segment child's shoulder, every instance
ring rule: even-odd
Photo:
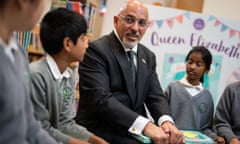
[[[47,62],[45,58],[42,58],[36,61],[31,62],[29,65],[30,71],[31,73],[36,72],[47,71],[45,70],[49,68],[48,67]]]

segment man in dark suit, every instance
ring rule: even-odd
[[[155,144],[165,144],[172,143],[176,144],[185,142],[182,134],[174,125],[170,115],[168,103],[162,91],[156,72],[156,59],[153,53],[139,42],[147,29],[148,25],[148,11],[145,5],[136,0],[131,0],[126,2],[124,6],[122,6],[117,16],[114,16],[114,26],[115,28],[113,32],[91,43],[90,44],[83,61],[79,66],[80,82],[80,96],[79,107],[76,119],[78,123],[85,126],[91,131],[102,137],[112,144],[134,144],[140,143],[131,135],[138,135],[143,134],[150,137]],[[146,118],[146,111],[144,105],[145,103],[156,123],[155,124]],[[134,65],[133,71],[131,71],[130,57],[127,54],[129,50],[135,52],[133,61]]]

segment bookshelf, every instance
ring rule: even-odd
[[[30,62],[33,61],[37,60],[43,56],[44,55],[44,51],[41,44],[40,39],[39,33],[40,31],[40,24],[38,24],[32,29],[31,33],[31,37],[29,38],[30,40],[29,39],[29,44],[27,49],[28,53],[28,57]]]
[[[94,0],[53,0],[52,3],[52,8],[64,7],[70,9],[79,13],[85,16],[88,26],[88,31],[87,29],[88,34],[90,37],[91,38],[94,32],[95,19],[97,4]],[[19,42],[24,48],[28,53],[29,58],[29,62],[31,62],[38,59],[42,57],[45,53],[42,47],[40,40],[39,32],[40,30],[40,26],[38,23],[31,31],[17,32],[15,34]]]

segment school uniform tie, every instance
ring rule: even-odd
[[[134,61],[135,52],[131,50],[129,51],[127,51],[128,57],[129,57],[130,65],[131,73],[133,81],[134,86],[135,86],[136,72],[136,67]]]
[[[20,60],[21,62],[20,58],[21,59],[19,54],[20,54],[18,49],[11,49],[11,50],[13,57],[13,62],[16,67],[17,67],[21,65]]]

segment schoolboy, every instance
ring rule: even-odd
[[[73,70],[68,66],[73,62],[82,60],[88,45],[88,39],[86,34],[87,26],[85,19],[83,16],[65,8],[58,8],[47,13],[41,21],[40,30],[40,38],[44,49],[47,55],[43,58],[30,64],[30,68],[32,84],[31,95],[33,104],[34,104],[36,118],[42,122],[42,126],[59,142],[66,144],[87,144],[88,142],[94,144],[106,144],[107,142],[88,131],[87,129],[75,123],[73,119],[75,116],[75,94],[74,85]]]

